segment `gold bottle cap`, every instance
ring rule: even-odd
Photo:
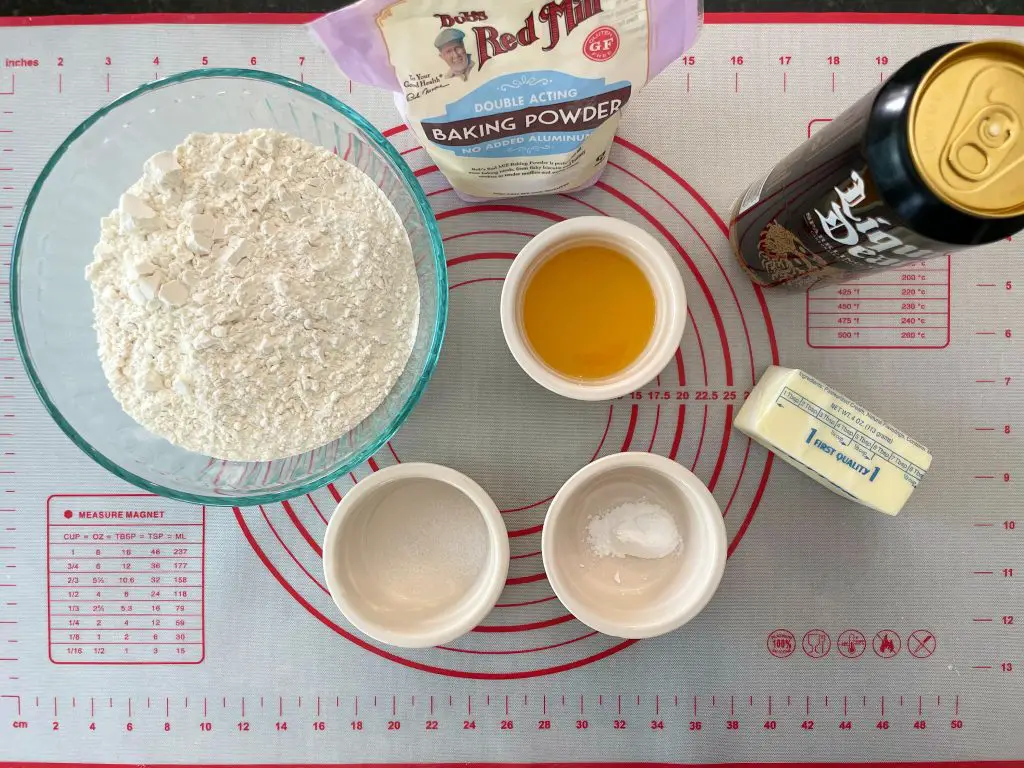
[[[939,60],[923,78],[912,101],[909,122],[909,145],[915,166],[933,193],[948,204],[969,214],[986,218],[1009,218],[1024,214],[1024,45],[1007,41],[986,41],[962,45]]]

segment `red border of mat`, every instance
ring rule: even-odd
[[[1024,15],[947,14],[812,12],[775,13],[707,13],[704,20],[709,24],[853,24],[979,26],[1024,27]],[[145,24],[297,24],[310,22],[321,14],[311,13],[211,13],[207,14],[165,13],[161,14],[110,14],[51,16],[0,17],[0,27],[109,25]],[[673,763],[532,763],[530,768],[579,768],[582,764],[595,768],[615,768],[619,766],[644,766],[648,768],[763,768],[764,763],[729,763],[707,764]],[[226,768],[243,765],[247,768],[380,768],[380,764],[354,764],[295,763],[267,764],[205,763],[201,764],[147,764],[147,768]],[[782,762],[769,764],[774,768],[887,768],[924,764],[909,762],[809,763]],[[0,762],[0,768],[19,768],[30,765],[40,768],[124,768],[125,763]],[[1024,760],[1011,761],[952,761],[927,763],[947,768],[1024,768]],[[526,763],[459,763],[467,768],[521,768]],[[437,768],[445,763],[388,763],[385,768]]]
[[[966,14],[820,12],[712,13],[704,15],[707,24],[853,24],[999,26],[1024,27],[1024,15]],[[297,24],[310,22],[321,15],[316,13],[159,13],[155,14],[107,14],[51,16],[16,16],[0,17],[0,27],[142,24]]]
[[[567,763],[340,763],[327,764],[309,763],[240,764],[224,763],[186,764],[166,764],[144,763],[141,768],[448,768],[455,765],[465,768],[544,768],[620,768],[626,766],[643,766],[647,768],[843,768],[847,766],[859,768],[891,768],[895,766],[941,766],[945,768],[1022,768],[1024,760],[1012,761],[966,761],[903,763],[874,762],[856,763],[792,763],[788,762],[695,764],[691,763],[599,763],[589,762]],[[17,767],[29,765],[39,768],[122,768],[129,764],[93,763],[0,763],[4,767]]]

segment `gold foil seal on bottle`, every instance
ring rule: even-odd
[[[984,218],[1008,218],[1024,214],[1024,45],[1006,41],[988,41],[963,45],[948,53],[926,73],[914,96],[909,117],[909,147],[915,166],[932,192],[943,201],[969,214]]]

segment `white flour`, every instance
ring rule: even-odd
[[[593,553],[599,557],[633,557],[645,559],[659,559],[670,555],[680,547],[681,541],[676,524],[671,514],[656,504],[642,500],[624,503],[591,518],[587,525],[588,542]]]
[[[118,209],[102,220],[100,240],[86,274],[92,285],[100,361],[113,393],[126,412],[147,429],[184,448],[221,459],[259,461],[291,456],[330,442],[354,427],[376,408],[396,382],[409,357],[418,325],[419,289],[409,240],[395,209],[369,177],[328,151],[281,132],[257,130],[242,134],[193,134],[172,152],[162,152],[147,161],[143,177],[122,196]]]

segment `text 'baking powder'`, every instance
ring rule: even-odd
[[[311,32],[349,78],[395,92],[396,106],[417,139],[459,195],[472,200],[570,192],[594,183],[606,165],[622,111],[647,82],[694,44],[702,24],[702,0],[507,0],[468,6],[460,0],[360,0],[311,23]]]

